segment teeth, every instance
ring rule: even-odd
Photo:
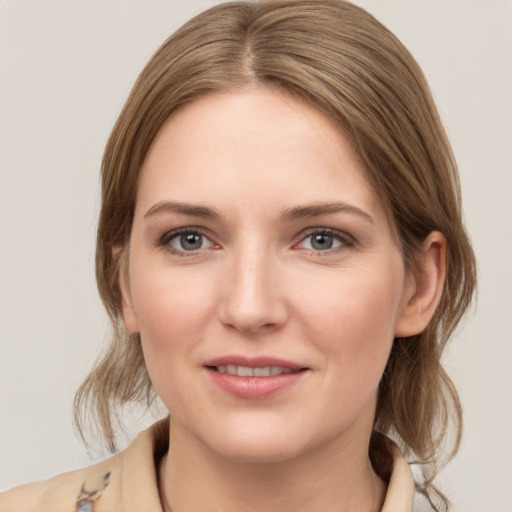
[[[249,377],[254,376],[254,372],[253,368],[241,366],[238,366],[237,369],[237,375],[241,377]]]
[[[254,368],[254,369],[253,373],[255,377],[266,377],[270,376],[271,369],[270,368],[270,367],[266,367],[262,368]]]
[[[293,369],[275,366],[259,367],[254,368],[234,365],[220,365],[215,368],[221,373],[225,373],[236,376],[245,377],[260,377],[277,376],[277,375],[294,373]]]

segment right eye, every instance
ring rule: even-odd
[[[200,232],[196,230],[186,229],[175,231],[166,234],[162,240],[162,244],[170,248],[171,251],[183,255],[187,255],[184,253],[191,253],[210,248],[214,246],[213,242]]]

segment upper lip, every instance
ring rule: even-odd
[[[270,366],[288,368],[294,370],[299,370],[305,368],[305,366],[295,362],[275,357],[267,356],[262,356],[250,357],[238,355],[226,355],[205,361],[204,366],[213,367],[224,365],[229,365],[242,366],[252,368],[264,368]]]

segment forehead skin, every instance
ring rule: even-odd
[[[226,194],[239,183],[245,183],[252,200],[275,195],[283,203],[282,194],[272,186],[277,173],[286,179],[289,201],[296,203],[318,202],[319,197],[326,202],[362,202],[375,211],[382,212],[382,206],[365,177],[365,170],[346,137],[340,137],[341,132],[330,119],[312,105],[281,92],[256,88],[233,93],[222,93],[209,95],[181,108],[170,117],[155,137],[143,165],[137,198],[137,215],[145,213],[155,202],[169,199],[165,193],[172,189],[181,201],[208,204],[215,198]],[[353,197],[353,190],[344,197],[339,188],[331,192],[318,178],[318,167],[338,182],[348,176],[362,185],[358,191],[361,197]],[[226,124],[225,108],[234,113]],[[246,122],[254,118],[256,111],[258,118],[254,123]],[[191,182],[201,184],[197,187],[190,187]],[[301,178],[305,175],[310,178],[307,183]],[[253,179],[257,167],[258,180]],[[217,149],[222,146],[222,155]],[[226,171],[235,169],[236,173]]]

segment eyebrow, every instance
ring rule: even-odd
[[[284,210],[281,215],[282,222],[337,213],[350,213],[361,217],[373,224],[375,223],[372,217],[365,211],[353,205],[341,202],[336,202],[332,203],[322,203],[291,207]],[[221,215],[215,208],[187,203],[172,201],[160,201],[154,205],[145,213],[144,218],[163,213],[174,213],[203,218],[220,219]]]
[[[174,213],[204,218],[220,219],[221,215],[216,209],[204,206],[190,204],[181,202],[169,201],[160,201],[154,205],[145,213],[144,218],[145,218],[162,213]]]
[[[350,213],[361,217],[373,224],[375,224],[374,219],[365,211],[353,205],[341,202],[336,202],[332,203],[323,203],[300,206],[289,208],[282,213],[281,217],[283,221],[314,217],[328,214],[341,213]]]

